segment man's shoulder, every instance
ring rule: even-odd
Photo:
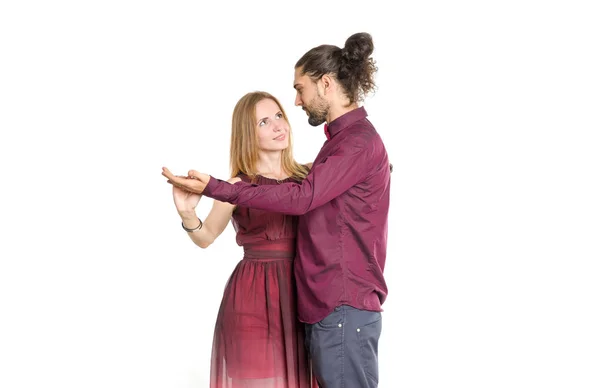
[[[375,143],[381,142],[381,139],[378,133],[374,127],[367,119],[361,120],[350,127],[347,130],[346,136],[344,136],[344,141],[347,142],[352,143],[358,146],[362,145],[369,146]]]

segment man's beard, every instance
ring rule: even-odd
[[[318,96],[313,99],[310,106],[306,106],[305,109],[309,116],[308,119],[309,124],[313,126],[318,126],[326,121],[329,110],[329,106],[325,100]]]

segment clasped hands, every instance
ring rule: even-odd
[[[210,175],[206,174],[200,173],[194,170],[190,170],[187,176],[177,176],[172,173],[164,166],[162,169],[162,175],[167,178],[167,182],[183,190],[193,193],[198,194],[202,194],[205,188],[210,180]]]

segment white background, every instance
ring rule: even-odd
[[[246,92],[263,89],[277,96],[285,106],[295,134],[295,155],[300,162],[312,161],[324,139],[321,128],[310,127],[303,112],[294,106],[293,65],[304,52],[323,42],[342,46],[349,35],[367,30],[375,40],[379,90],[364,103],[370,118],[383,137],[394,166],[386,275],[389,287],[380,346],[380,387],[564,387],[600,387],[600,260],[599,117],[600,100],[599,15],[590,1],[413,1],[378,5],[376,1],[224,2],[202,4],[198,1],[13,1],[0,5],[0,154],[2,170],[0,212],[0,386],[4,388],[37,387],[175,388],[206,387],[213,326],[225,281],[242,255],[230,227],[207,251],[194,246],[180,227],[169,187],[159,172],[163,165],[180,174],[192,168],[226,178],[231,115],[235,102]],[[198,212],[205,218],[212,200],[204,198]]]

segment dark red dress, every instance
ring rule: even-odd
[[[232,222],[237,233],[237,244],[244,247],[244,256],[231,275],[226,286],[216,322],[213,344],[211,367],[211,388],[259,387],[264,388],[305,388],[317,386],[311,376],[307,354],[304,345],[304,328],[297,319],[295,285],[293,271],[297,222],[298,217],[239,207],[233,213]],[[277,180],[258,176],[255,184],[278,184]],[[249,181],[245,175],[242,180]]]

